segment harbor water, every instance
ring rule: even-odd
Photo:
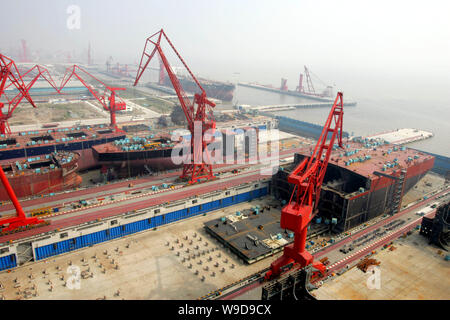
[[[394,130],[400,128],[415,128],[435,133],[433,138],[408,144],[407,146],[450,157],[450,109],[448,104],[430,101],[424,102],[406,98],[402,100],[390,98],[373,98],[359,97],[355,94],[352,94],[351,100],[356,101],[358,106],[345,108],[344,119],[344,130],[355,135],[371,135],[385,131]],[[235,90],[234,104],[267,105],[310,102],[307,99],[239,86]],[[299,109],[283,111],[279,111],[274,114],[317,124],[323,125],[329,112],[329,108],[315,108],[313,109]]]

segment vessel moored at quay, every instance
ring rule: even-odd
[[[15,160],[49,154],[53,152],[64,151],[71,151],[79,153],[80,157],[78,165],[78,170],[84,170],[94,167],[96,164],[92,151],[92,146],[109,142],[119,139],[125,138],[125,133],[121,131],[117,132],[105,125],[94,125],[92,126],[77,126],[66,128],[60,128],[19,132],[8,135],[3,133],[0,138],[0,161],[5,160]]]
[[[64,151],[50,153],[46,155],[38,156],[11,161],[1,161],[0,164],[8,179],[17,197],[22,198],[42,194],[49,194],[75,188],[81,184],[82,178],[76,173],[80,157],[79,153]],[[9,197],[3,185],[0,185],[0,201],[9,200]]]

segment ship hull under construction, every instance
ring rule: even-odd
[[[167,149],[132,151],[127,152],[115,150],[108,150],[109,144],[94,146],[92,150],[93,150],[94,161],[100,165],[114,168],[121,176],[126,176],[135,175],[144,172],[147,168],[153,171],[172,170],[181,166],[173,163],[171,156],[172,148]]]
[[[366,181],[367,187],[366,191],[353,196],[347,194],[325,185],[322,189],[321,194],[321,201],[319,205],[319,210],[323,218],[331,220],[334,216],[341,222],[336,225],[336,230],[345,231],[357,226],[382,214],[393,214],[397,212],[404,194],[413,188],[416,184],[426,173],[432,169],[434,162],[434,157],[407,168],[403,178],[404,182],[403,187],[399,187],[399,193],[396,200],[396,180],[382,176],[378,176]],[[352,172],[348,172],[348,184],[358,181],[354,186],[359,186],[364,179],[360,177],[355,177]],[[329,178],[334,179],[333,174],[341,174],[337,172],[343,168],[335,168],[331,169]]]
[[[174,150],[175,144],[166,138],[160,137],[148,137],[148,139],[143,137],[135,137],[127,139],[129,141],[122,144],[123,140],[118,140],[113,143],[109,143],[93,146],[93,155],[96,163],[111,168],[115,169],[119,176],[124,177],[139,174],[149,170],[156,171],[170,170],[181,167],[183,165],[175,163],[172,158],[172,152],[181,157],[183,156],[183,150]],[[266,130],[266,126],[254,127],[245,126],[241,128],[237,128],[233,130],[225,129],[221,129],[222,134],[222,138],[217,138],[217,142],[221,144],[224,157],[222,163],[226,163],[226,148],[227,144],[231,144],[231,149],[234,150],[234,158],[238,158],[237,152],[246,159],[249,159],[249,154],[257,154],[258,150],[258,134],[259,130]],[[215,164],[216,167],[222,164]],[[143,146],[148,144],[148,148]],[[232,141],[227,143],[228,139]]]
[[[22,198],[38,195],[49,194],[75,188],[81,184],[82,178],[76,172],[78,168],[79,154],[65,152],[66,157],[69,161],[62,163],[46,159],[45,157],[39,157],[43,160],[28,162],[30,169],[18,171],[16,163],[27,163],[26,159],[21,159],[21,161],[6,162],[2,162],[2,166],[7,175],[9,181],[17,197]],[[9,200],[9,197],[3,185],[0,185],[0,201]],[[56,163],[51,167],[49,167],[50,163]],[[53,159],[50,155],[49,159]]]
[[[351,154],[364,153],[358,159],[349,164],[348,157],[337,151],[333,153],[325,175],[320,195],[320,200],[318,204],[318,219],[331,225],[336,232],[346,231],[378,216],[384,214],[396,214],[401,208],[401,203],[404,194],[413,188],[416,183],[433,168],[435,157],[413,150],[385,144],[372,148],[365,149],[361,144],[355,144],[357,152]],[[277,172],[273,179],[275,195],[280,198],[288,201],[293,190],[291,185],[286,182],[291,168]],[[294,162],[298,163],[308,155],[296,153]],[[383,162],[391,164],[387,169],[383,167]],[[392,152],[387,150],[397,150]]]
[[[25,158],[43,155],[61,151],[76,152],[80,154],[80,158],[78,164],[78,170],[85,170],[94,167],[98,164],[95,159],[91,148],[96,145],[105,143],[124,138],[125,133],[115,132],[102,126],[95,126],[91,127],[78,127],[51,129],[43,131],[23,132],[0,138],[0,161],[6,160],[15,161]]]

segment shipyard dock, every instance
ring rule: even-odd
[[[239,109],[248,112],[254,111],[263,112],[269,112],[284,111],[298,109],[322,108],[330,108],[333,104],[333,100],[328,102],[316,102],[294,103],[287,104],[269,105],[258,106],[242,105],[238,106]],[[346,107],[351,106],[356,106],[356,102],[345,102],[344,104]]]
[[[35,261],[140,231],[155,228],[175,221],[184,219],[263,196],[270,192],[268,180],[272,177],[261,172],[262,164],[252,167],[237,165],[222,169],[223,172],[219,180],[186,187],[183,183],[174,182],[179,172],[174,172],[145,179],[140,182],[132,181],[137,187],[129,188],[130,182],[124,182],[55,195],[50,198],[31,199],[23,202],[24,211],[31,212],[43,207],[58,207],[57,211],[47,216],[50,225],[18,233],[6,234],[0,237],[1,249],[2,269],[10,269],[21,263],[31,260]],[[2,205],[2,214],[13,214],[14,208],[10,205]],[[301,149],[281,151],[281,157],[289,157],[292,151]],[[81,202],[83,204],[76,207],[72,205]],[[240,170],[232,174],[233,169]],[[26,251],[26,256],[20,255]],[[86,200],[80,201],[83,196]]]
[[[340,286],[339,282],[335,286],[334,281],[344,275],[360,261],[373,255],[380,250],[388,248],[393,244],[397,247],[395,240],[401,237],[405,237],[419,227],[423,216],[418,214],[426,208],[431,208],[426,215],[431,217],[436,212],[430,206],[437,203],[447,203],[450,199],[450,186],[446,185],[430,194],[426,200],[421,199],[414,202],[394,216],[389,216],[375,220],[368,224],[361,225],[335,238],[333,242],[326,242],[310,251],[316,260],[326,258],[327,262],[327,277],[314,284],[317,288],[326,287],[331,288]],[[244,300],[261,300],[262,290],[266,283],[262,280],[268,268],[264,268],[253,274],[248,275],[235,283],[212,292],[202,297],[203,299]],[[311,291],[313,295],[320,299],[352,299],[351,291],[337,293],[333,291],[329,292],[320,289]],[[409,274],[401,275],[405,285],[396,284],[404,290],[408,287],[414,285]],[[345,290],[349,290],[349,282],[347,277]],[[438,272],[444,272],[444,267],[440,266]],[[448,289],[441,292],[448,294]],[[380,297],[375,295],[375,299]]]
[[[317,103],[291,104],[271,106],[265,106],[265,108],[269,108],[273,109],[275,108],[279,108],[294,107],[292,108],[300,107],[298,108],[307,107],[326,107],[326,106],[330,107],[333,103],[334,99],[330,97],[322,97],[314,95],[307,94],[301,93],[297,91],[287,90],[283,90],[260,85],[258,84],[239,82],[238,85],[250,88],[272,92],[282,94],[303,98],[320,102],[323,103]],[[345,101],[344,104],[346,106],[356,106],[357,103],[354,101]]]
[[[88,106],[90,112],[77,114],[84,122],[73,121],[65,116],[46,124],[17,122],[13,128],[20,132],[2,134],[2,159],[11,182],[25,175],[22,166],[50,160],[48,153],[65,150],[76,152],[79,166],[72,172],[76,183],[65,182],[65,189],[26,193],[20,201],[26,217],[46,220],[44,225],[9,230],[7,223],[0,234],[0,299],[260,299],[268,283],[263,281],[264,275],[286,245],[294,241],[294,233],[280,227],[281,212],[293,191],[288,178],[294,166],[311,155],[322,126],[268,113],[286,110],[330,107],[335,103],[326,93],[310,94],[287,90],[286,81],[281,89],[242,83],[238,85],[301,98],[299,103],[248,106],[220,106],[229,110],[217,110],[217,128],[226,133],[220,142],[233,139],[242,129],[259,132],[278,128],[282,130],[277,140],[279,155],[267,154],[254,163],[249,162],[250,146],[245,146],[250,137],[244,137],[245,163],[220,164],[211,166],[214,172],[209,181],[182,181],[178,167],[169,165],[173,142],[169,136],[181,126],[169,118],[175,107],[174,91],[159,79],[161,85],[145,84],[138,90],[123,91],[126,107],[118,113],[117,123],[103,124],[109,113],[100,100],[91,102],[95,94],[78,86],[66,91],[69,100],[45,105],[46,111],[57,108],[59,113],[78,106]],[[308,230],[306,248],[317,259],[327,259],[327,274],[322,278],[312,280],[314,285],[324,290],[343,275],[361,260],[416,229],[424,217],[432,218],[438,207],[450,201],[450,188],[443,162],[433,155],[409,148],[404,144],[433,137],[432,133],[416,129],[399,129],[367,137],[354,137],[342,131],[344,150],[334,144],[317,206],[318,212]],[[232,101],[235,86],[231,83],[203,81],[208,95],[224,101]],[[114,83],[129,86],[131,77],[117,67],[118,75],[90,68],[95,75],[101,74]],[[1,202],[0,218],[14,217],[17,209],[9,202]],[[91,170],[79,174],[101,179],[81,184],[74,172],[81,169]],[[77,269],[81,277],[77,290],[71,290],[71,271]],[[44,87],[32,93],[45,103],[48,93]],[[191,83],[183,81],[188,98],[193,98]],[[151,158],[158,159],[158,168],[148,168]],[[356,101],[345,101],[344,106],[356,106]],[[329,298],[331,290],[316,297]],[[164,91],[164,95],[152,94],[155,89]],[[131,175],[131,166],[142,170]],[[42,168],[46,174],[53,162]],[[76,115],[72,109],[68,115]]]

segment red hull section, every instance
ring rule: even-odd
[[[21,177],[10,178],[9,181],[18,198],[25,198],[34,195],[45,194],[63,191],[67,189],[74,188],[82,183],[82,178],[76,174],[70,175],[67,177],[62,177],[61,172],[49,172],[44,174]],[[0,188],[0,200],[4,201],[9,199],[5,189],[2,185]]]
[[[6,172],[7,177],[17,197],[22,198],[38,195],[58,192],[77,187],[81,184],[82,178],[76,173],[78,160],[80,156],[75,153],[64,153],[64,158],[71,160],[66,162],[51,161],[45,159],[29,162],[24,159],[7,164],[3,162],[2,166]],[[0,201],[10,200],[6,191],[3,185],[0,185]],[[28,169],[17,170],[17,162],[21,165],[28,164]],[[52,169],[49,166],[51,162],[54,166]],[[39,172],[35,171],[39,168]],[[61,155],[62,153],[57,154]]]
[[[90,149],[76,150],[76,152],[80,154],[80,157],[78,163],[78,170],[81,171],[89,169],[99,165],[99,164],[96,160],[93,153],[93,150],[89,148]]]
[[[417,176],[418,180],[429,171],[433,168],[435,158],[430,156],[422,161],[412,164],[406,168],[406,173],[405,180],[408,181],[413,178]],[[371,179],[371,191],[376,191],[390,186],[395,182],[387,177],[377,176]],[[399,174],[395,175],[398,176]]]

